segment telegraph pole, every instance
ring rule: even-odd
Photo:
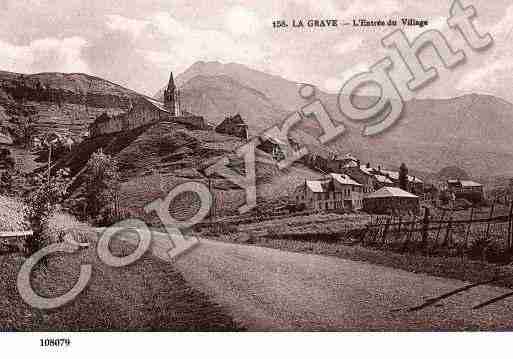
[[[51,179],[51,166],[52,148],[52,143],[59,140],[59,136],[54,132],[49,132],[46,136],[44,141],[47,145],[49,149],[48,158],[48,176],[47,180],[49,186]]]
[[[47,180],[49,186],[50,185],[51,177],[51,162],[52,150],[52,146],[51,142],[49,143],[48,144],[49,148],[48,163],[48,176]]]

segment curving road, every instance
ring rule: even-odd
[[[172,263],[192,286],[210,295],[214,301],[226,308],[234,319],[249,330],[462,330],[513,329],[513,296],[478,309],[471,309],[476,305],[510,292],[508,289],[484,285],[466,287],[470,284],[460,281],[412,273],[401,270],[331,257],[287,252],[266,248],[202,240],[198,246],[178,258]],[[158,256],[159,248],[166,248],[164,236],[156,235],[154,250]],[[445,298],[432,299],[445,294]]]

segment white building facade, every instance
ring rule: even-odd
[[[305,209],[316,211],[352,211],[361,209],[363,205],[363,194],[364,196],[363,186],[345,174],[331,173],[325,178],[317,180],[306,181],[301,185],[297,187],[293,194],[293,198],[296,203],[304,205]]]

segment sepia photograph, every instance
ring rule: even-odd
[[[363,346],[375,348],[391,333],[414,346],[446,333],[445,341],[464,336],[472,343],[487,334],[507,335],[513,328],[513,7],[508,0],[322,0],[216,0],[0,0],[0,261],[0,344],[12,345],[21,333],[31,337],[22,343],[38,352],[81,351],[112,335],[125,345],[157,345],[196,338],[187,348],[201,347],[201,337],[178,337],[176,333],[209,333],[242,346],[267,343],[314,346],[315,340],[352,341],[356,333],[368,336]]]

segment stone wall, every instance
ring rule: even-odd
[[[188,115],[190,116],[182,116],[172,117],[168,120],[173,121],[174,121],[185,125],[191,128],[203,130],[205,130],[209,129],[209,127],[204,118],[200,116]]]

